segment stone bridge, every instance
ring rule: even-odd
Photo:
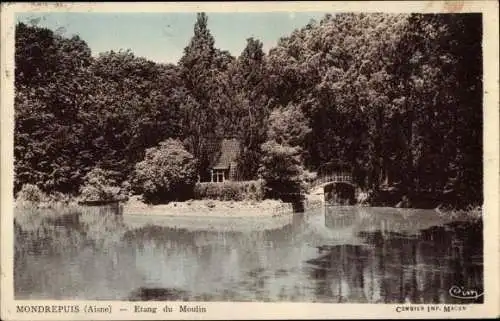
[[[356,200],[356,187],[352,179],[352,175],[348,173],[333,173],[328,175],[323,175],[316,180],[313,185],[315,187],[311,190],[311,194],[323,194],[325,205],[353,205]]]

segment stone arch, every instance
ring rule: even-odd
[[[346,182],[332,182],[324,185],[324,199],[326,204],[331,205],[355,205],[355,188],[353,184]]]

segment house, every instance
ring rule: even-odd
[[[229,180],[236,180],[237,170],[237,160],[240,153],[240,145],[237,139],[231,138],[233,139],[223,139],[220,146],[220,151],[213,160],[213,161],[209,168],[210,174],[210,182],[223,182]]]

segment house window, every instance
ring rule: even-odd
[[[222,170],[214,170],[212,173],[212,182],[224,182],[226,178],[225,176],[225,172]]]
[[[223,171],[219,171],[218,170],[217,175],[216,181],[219,182],[224,182],[224,173]]]

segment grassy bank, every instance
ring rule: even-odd
[[[207,217],[273,217],[291,214],[292,210],[291,204],[275,200],[251,201],[231,201],[209,200],[191,200],[183,202],[171,202],[167,204],[155,205],[149,205],[144,203],[139,197],[135,196],[129,199],[129,201],[124,204],[123,215],[130,215],[177,216],[186,217],[186,216]]]
[[[120,206],[108,205],[119,210],[110,207],[110,211],[119,214],[141,216],[196,217],[210,218],[253,217],[258,218],[284,216],[291,214],[294,210],[293,205],[284,201],[266,199],[262,200],[261,186],[259,181],[233,182],[225,184],[214,184],[208,183],[198,184],[197,191],[198,198],[186,201],[152,205],[143,201],[141,196],[124,197]],[[75,197],[60,193],[50,194],[43,193],[36,186],[28,185],[18,193],[14,206],[27,217],[48,216],[64,216],[74,212],[84,213],[92,210],[98,215],[104,213],[108,210],[105,206],[94,207],[80,206],[78,201],[82,199],[82,196]],[[446,202],[440,201],[438,195],[428,195],[423,198],[426,202],[415,202],[415,197],[405,202],[401,202],[407,197],[397,190],[391,190],[372,195],[367,194],[363,201],[358,197],[358,205],[372,207],[392,207],[411,208],[434,209],[437,215],[450,217],[458,220],[467,219],[477,220],[482,217],[482,206],[468,206],[460,208],[449,206],[445,206]],[[322,188],[310,189],[302,208],[307,211],[320,207],[324,205],[324,192]],[[423,204],[428,206],[418,206]]]
[[[454,209],[450,209],[437,207],[435,210],[438,215],[447,216],[454,220],[461,220],[459,221],[466,220],[475,221],[482,220],[483,216],[483,211],[482,206],[470,206],[465,209],[459,209],[461,210]]]
[[[14,224],[16,239],[16,258],[22,257],[23,253],[44,251],[48,248],[55,253],[65,253],[68,244],[77,249],[89,245],[114,243],[119,242],[124,232],[128,230],[149,226],[163,226],[176,229],[218,231],[259,231],[276,229],[290,223],[292,218],[291,205],[277,201],[247,202],[203,201],[174,202],[163,205],[148,205],[142,202],[136,197],[132,197],[130,201],[121,205],[119,212],[111,206],[90,206],[71,205],[66,207],[58,205],[50,208],[25,202],[14,209]]]

